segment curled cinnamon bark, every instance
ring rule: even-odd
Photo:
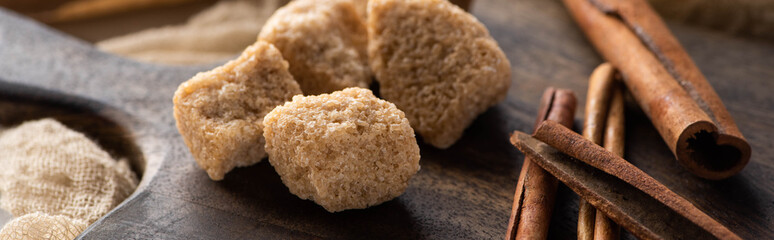
[[[615,70],[610,63],[603,63],[595,69],[589,80],[585,113],[583,136],[587,139],[599,145],[603,145],[607,148],[615,149],[623,157],[623,96],[614,78]],[[579,201],[579,211],[577,231],[578,239],[589,240],[618,239],[618,226],[607,218],[604,213],[597,210],[581,197]]]
[[[506,235],[506,240],[521,239],[545,239],[547,235],[558,182],[555,178],[540,167],[531,162],[529,158],[525,157],[514,197],[514,201]],[[549,88],[544,92],[540,105],[538,117],[535,122],[535,126],[547,119],[557,121],[566,126],[571,127],[573,123],[576,101],[574,94],[571,90]]]
[[[605,128],[605,124],[610,101],[613,91],[614,76],[615,70],[611,64],[607,63],[603,63],[595,69],[589,79],[589,83],[588,88],[583,130],[583,136],[593,142],[600,145],[602,144]]]
[[[749,145],[739,130],[717,94],[712,88],[679,43],[671,34],[663,22],[644,0],[563,0],[577,22],[595,47],[604,58],[620,71],[628,88],[641,107],[651,120],[666,143],[681,164],[696,175],[709,179],[721,179],[729,177],[741,171],[749,160],[751,153]]]
[[[604,148],[609,151],[620,157],[624,157],[625,124],[624,93],[623,86],[616,84],[612,90],[613,94],[611,99],[605,127],[605,133],[603,143]]]
[[[578,240],[593,240],[596,221],[596,209],[592,205],[582,198],[579,198],[579,210],[578,223],[577,230]]]
[[[555,122],[548,120],[540,124],[534,134],[534,138],[522,133],[514,133],[511,138],[511,142],[543,168],[550,172],[574,191],[639,238],[652,239],[672,238],[679,239],[706,239],[710,238],[727,239],[742,239],[727,228],[689,202],[622,158],[586,139],[569,129]],[[665,207],[670,210],[665,212]]]
[[[583,136],[587,139],[597,144],[602,144],[604,134],[606,118],[612,91],[612,87],[614,82],[613,78],[615,70],[610,63],[603,63],[595,69],[590,77],[589,81],[585,111],[583,131]],[[596,216],[596,209],[581,197],[579,200],[579,210],[577,232],[578,240],[590,240],[594,239]],[[604,214],[600,217],[604,218]]]
[[[605,126],[605,133],[603,143],[605,149],[620,157],[624,156],[625,123],[624,112],[624,96],[622,87],[615,83],[612,91],[613,93],[607,115]],[[620,227],[606,216],[602,211],[597,210],[595,219],[594,240],[620,239]]]

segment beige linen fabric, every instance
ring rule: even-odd
[[[17,127],[0,132],[0,171],[0,207],[17,217],[29,214],[51,214],[50,219],[39,216],[32,217],[15,224],[27,224],[15,229],[38,229],[28,225],[37,222],[44,224],[73,220],[74,226],[81,222],[87,225],[92,223],[107,213],[131,194],[137,186],[137,180],[126,160],[116,161],[106,152],[82,134],[69,129],[51,118],[23,123]]]

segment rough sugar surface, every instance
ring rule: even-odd
[[[288,71],[288,63],[284,61],[279,51],[270,44],[259,41],[244,50],[240,57],[208,72],[202,72],[180,85],[174,96],[174,114],[178,129],[200,167],[207,171],[212,180],[221,180],[227,172],[236,167],[247,166],[258,162],[265,157],[262,120],[264,116],[276,106],[290,100],[293,95],[301,94],[300,88]]]
[[[510,63],[495,41],[491,37],[485,27],[474,17],[458,7],[445,0],[371,0],[369,4],[367,25],[368,27],[370,64],[380,85],[380,93],[383,98],[394,103],[407,114],[413,128],[423,137],[424,141],[440,148],[447,148],[460,138],[464,130],[478,115],[505,98],[510,84]]]
[[[371,82],[371,77],[366,49],[367,45],[367,32],[362,18],[357,12],[352,0],[294,0],[284,7],[277,10],[267,22],[259,35],[259,39],[271,43],[277,47],[290,64],[290,72],[298,82],[304,94],[311,95],[331,92],[349,87],[367,87]]]
[[[406,188],[409,180],[419,169],[419,150],[413,131],[403,113],[390,103],[375,97],[370,90],[358,88],[349,88],[335,93],[309,97],[295,96],[292,101],[271,111],[264,120],[264,135],[267,141],[266,147],[270,162],[291,192],[303,199],[311,199],[331,212],[353,209],[360,209],[379,204],[399,196]]]

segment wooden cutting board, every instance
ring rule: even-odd
[[[449,149],[441,150],[421,144],[421,169],[402,196],[375,207],[332,214],[310,201],[302,200],[289,193],[267,161],[229,173],[223,181],[213,182],[197,166],[176,130],[172,112],[172,95],[178,85],[195,74],[215,66],[176,67],[141,63],[101,52],[90,45],[4,10],[0,11],[0,123],[7,126],[43,117],[55,117],[75,129],[86,133],[114,155],[131,159],[135,170],[142,175],[142,182],[135,194],[84,232],[83,239],[206,239],[301,238],[370,239],[376,238],[501,239],[504,235],[523,155],[508,143],[509,133],[515,130],[530,132],[541,93],[548,86],[573,89],[579,100],[575,126],[580,125],[588,75],[602,61],[558,1],[522,0],[518,1],[477,1],[472,11],[489,29],[512,63],[512,83],[507,100],[485,112],[467,129],[462,139]],[[748,166],[738,175],[722,181],[710,181],[697,178],[679,166],[644,114],[630,101],[627,110],[626,158],[744,238],[755,239],[774,239],[774,115],[774,43],[739,39],[706,30],[673,24],[671,28],[716,89],[752,146],[753,156]],[[577,196],[563,185],[559,189],[549,239],[574,239],[577,214]]]

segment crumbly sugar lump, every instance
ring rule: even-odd
[[[477,116],[504,99],[510,86],[510,63],[488,31],[476,18],[455,5],[445,0],[370,0],[368,7],[368,28],[370,65],[380,85],[380,96],[393,103],[407,114],[412,126],[422,137],[425,142],[439,148],[447,148],[456,142]]]
[[[269,43],[259,41],[244,50],[240,57],[210,71],[200,73],[180,85],[174,96],[174,114],[179,132],[199,166],[206,171],[212,180],[222,180],[227,172],[234,168],[252,165],[262,160],[266,154],[264,148],[265,141],[262,135],[263,127],[263,117],[276,106],[282,104],[301,92],[300,88],[288,71],[288,64],[282,57],[279,51]]]
[[[137,185],[137,178],[131,170],[126,160],[115,160],[105,151],[81,133],[71,130],[55,120],[45,119],[23,123],[16,127],[0,132],[0,183],[0,207],[17,217],[37,212],[64,216],[90,224],[102,217],[133,193]]]
[[[330,212],[367,208],[395,198],[403,193],[410,179],[419,169],[420,154],[414,133],[403,113],[393,104],[375,97],[370,90],[359,88],[349,88],[334,93],[307,97],[295,96],[292,101],[274,109],[264,119],[264,133],[269,160],[290,192],[303,199],[312,200]]]
[[[68,240],[75,239],[88,226],[84,222],[79,220],[70,218],[62,215],[56,215],[54,216],[39,212],[35,212],[14,219],[5,225],[0,232],[0,240]]]
[[[273,44],[279,49],[283,56],[290,64],[290,71],[306,96],[332,92],[349,87],[360,87],[367,88],[372,80],[370,69],[368,65],[367,44],[367,33],[364,21],[357,11],[355,2],[360,0],[295,0],[275,12],[266,23],[259,35],[259,39]]]

